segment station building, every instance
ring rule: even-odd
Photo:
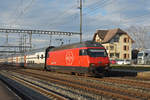
[[[108,55],[110,58],[111,59],[121,59],[123,60],[128,59],[130,60],[132,56],[131,54],[132,50],[131,52],[132,45],[134,42],[127,32],[124,31],[119,28],[115,29],[105,30],[97,30],[95,34],[94,33],[93,41],[95,41],[101,43],[106,49],[108,53]]]

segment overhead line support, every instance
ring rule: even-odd
[[[82,42],[82,0],[80,0],[80,8],[79,6],[80,10],[80,42]]]
[[[6,29],[0,28],[0,32],[11,33],[22,33],[35,34],[43,34],[56,35],[70,35],[68,36],[73,35],[78,35],[81,33],[73,32],[67,32],[55,31],[51,31],[37,30],[31,30],[17,29]]]

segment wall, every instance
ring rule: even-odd
[[[106,43],[102,44],[106,49],[109,57],[112,55],[109,55],[114,53],[114,57],[110,57],[113,59],[127,59],[131,59],[131,53],[132,41],[130,37],[126,34],[122,34],[121,36],[120,34],[119,41],[120,42]],[[96,39],[96,42],[102,43],[100,42],[102,41],[98,36],[97,34],[95,41]],[[120,54],[119,55],[119,57],[118,58],[116,57],[116,53]],[[126,40],[128,41],[124,42],[124,38],[128,39]],[[126,46],[126,50],[124,50],[124,46]],[[126,58],[124,58],[124,54],[126,54]],[[114,48],[115,49],[111,49],[112,45]]]

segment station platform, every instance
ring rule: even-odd
[[[0,79],[0,100],[22,100],[16,95],[15,94],[15,93],[10,90],[7,86],[8,85],[5,85]]]
[[[114,66],[118,66],[122,67],[120,66],[129,67],[150,67],[150,65],[141,65],[133,64],[129,65],[123,64],[122,65],[116,64],[111,64],[109,65],[113,67]]]
[[[110,75],[113,76],[132,76],[137,77],[150,78],[150,71],[138,70],[122,69],[111,69]]]
[[[150,65],[141,65],[133,64],[129,66],[136,67],[150,67]]]

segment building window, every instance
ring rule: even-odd
[[[127,46],[125,44],[123,50],[127,50]]]
[[[126,43],[126,38],[124,38],[124,43]]]
[[[114,50],[114,46],[110,46],[110,50]]]
[[[114,53],[110,53],[110,57],[111,59],[114,55]]]
[[[116,53],[116,57],[119,58],[119,53]]]
[[[128,49],[129,51],[129,46],[124,45],[123,50],[127,51]]]
[[[129,41],[129,39],[128,38],[124,38],[124,43],[130,42]]]
[[[127,54],[125,54],[123,56],[125,60],[127,58]]]

